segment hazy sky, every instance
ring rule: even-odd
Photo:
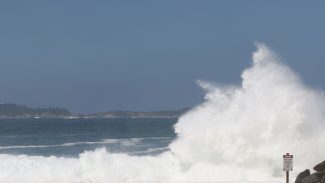
[[[139,0],[119,1],[95,1],[69,0],[41,1],[0,1],[0,103],[14,103],[32,106],[52,106],[65,107],[74,112],[85,113],[118,109],[127,110],[147,110],[176,109],[196,105],[203,100],[204,92],[194,83],[197,79],[226,84],[239,84],[242,70],[250,65],[251,52],[254,51],[254,41],[264,42],[284,58],[291,67],[298,72],[308,85],[325,90],[324,72],[325,68],[325,23],[325,1],[231,1],[227,0],[181,1],[176,0],[166,1]]]

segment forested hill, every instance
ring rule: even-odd
[[[64,108],[52,107],[38,107],[36,108],[23,105],[11,104],[6,103],[4,104],[0,104],[0,118],[69,118],[67,119],[74,118],[178,118],[182,114],[186,112],[189,108],[184,109],[180,110],[158,111],[112,111],[90,114],[85,115],[81,114],[75,114]]]
[[[34,108],[28,107],[23,105],[11,104],[0,104],[0,117],[61,117],[70,116],[71,114],[67,109],[54,107],[40,108],[42,107]]]
[[[189,108],[186,108],[181,110],[159,111],[116,111],[111,111],[99,113],[92,114],[89,116],[96,118],[177,118],[182,114],[189,110]]]

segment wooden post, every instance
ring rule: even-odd
[[[286,183],[289,183],[289,171],[286,171]]]

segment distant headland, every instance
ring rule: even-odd
[[[100,112],[86,115],[82,114],[77,114],[71,113],[68,109],[56,107],[30,107],[23,105],[4,103],[6,104],[0,104],[0,118],[63,118],[67,119],[82,118],[178,118],[182,114],[186,112],[189,108],[184,109],[180,110],[174,110],[152,111],[114,111]]]

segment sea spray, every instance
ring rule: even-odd
[[[243,72],[241,86],[220,87],[215,84],[199,81],[199,85],[207,92],[204,102],[180,117],[175,127],[177,139],[169,145],[169,150],[164,153],[154,156],[132,156],[125,154],[110,153],[105,148],[82,153],[76,158],[4,155],[0,155],[0,183],[107,183],[142,182],[155,182],[159,183],[172,182],[233,182],[260,181],[277,182],[283,178],[282,165],[282,154],[289,152],[294,154],[294,174],[320,161],[324,160],[325,156],[325,98],[321,92],[306,87],[295,73],[287,66],[268,48],[262,44],[257,44],[257,50],[253,55],[252,66]]]
[[[207,89],[206,102],[181,117],[176,125],[177,140],[171,144],[171,152],[184,164],[190,169],[198,163],[203,162],[214,165],[218,173],[215,180],[229,180],[236,178],[243,180],[267,180],[283,177],[281,155],[287,152],[293,153],[295,157],[295,170],[300,171],[312,164],[325,158],[325,105],[325,99],[322,93],[306,87],[295,73],[287,66],[280,62],[280,58],[263,44],[257,44],[257,50],[253,55],[253,65],[242,73],[242,85],[236,88],[218,87],[203,82],[199,82],[202,87]]]

